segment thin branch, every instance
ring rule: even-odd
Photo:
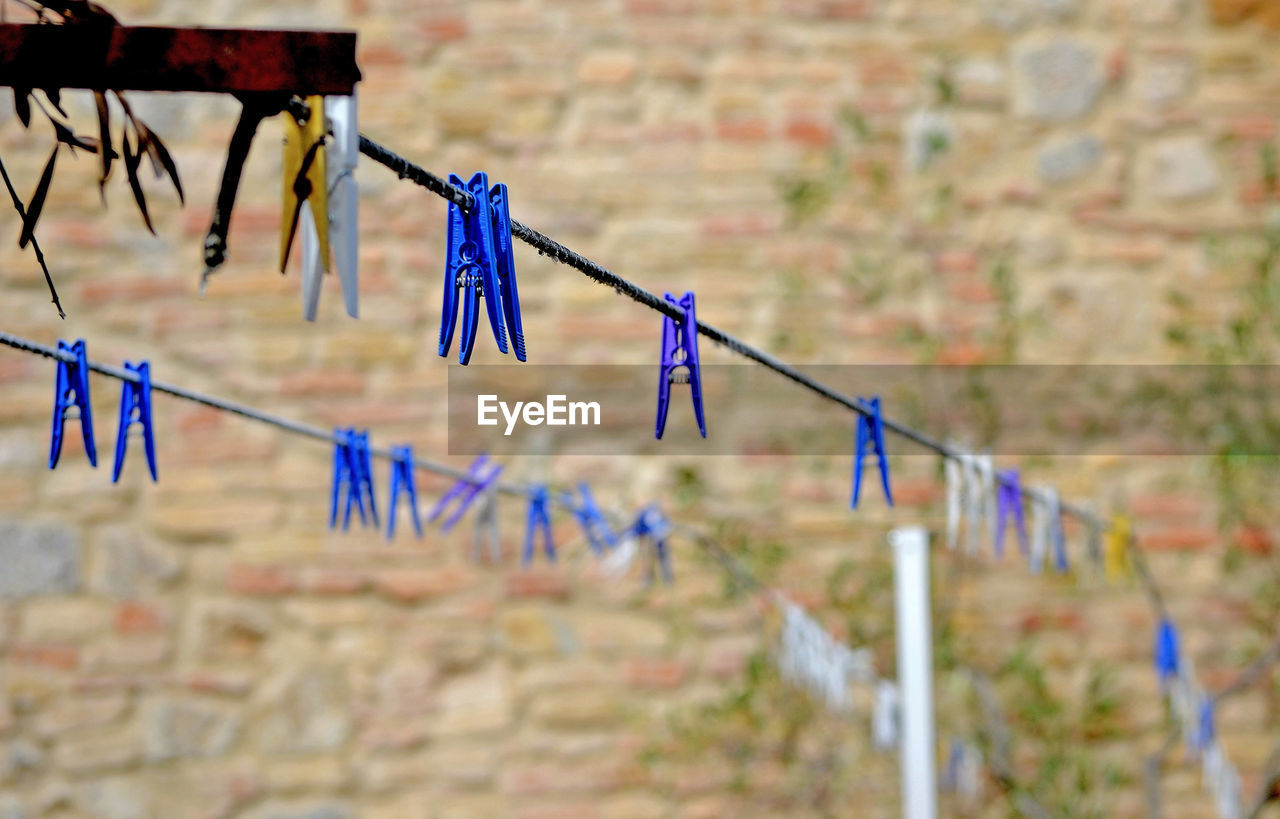
[[[1215,702],[1230,698],[1246,690],[1263,677],[1280,659],[1280,633],[1277,634],[1268,649],[1251,663],[1239,672],[1237,676],[1214,695]]]
[[[1177,730],[1173,730],[1167,736],[1161,747],[1145,759],[1143,772],[1144,780],[1144,788],[1147,806],[1147,819],[1160,819],[1162,815],[1162,807],[1160,791],[1160,784],[1164,762],[1167,756],[1176,746],[1179,735]]]
[[[1253,806],[1245,815],[1250,819],[1256,819],[1267,804],[1272,801],[1280,798],[1280,742],[1273,749],[1263,769],[1263,777],[1256,800]]]
[[[65,319],[66,315],[63,309],[43,253],[36,238],[33,234],[29,240],[35,256],[41,268],[54,305],[58,311],[60,318]],[[21,220],[25,223],[26,219],[26,210],[10,179],[2,160],[0,160],[0,174],[12,200],[13,205]]]
[[[1026,791],[1017,781],[1009,756],[1011,740],[993,685],[986,675],[972,666],[965,666],[964,669],[978,698],[985,724],[988,741],[987,765],[996,781],[1006,793],[1017,810],[1028,819],[1052,819],[1052,814]]]

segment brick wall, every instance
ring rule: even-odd
[[[700,317],[799,363],[1167,363],[1186,359],[1165,331],[1180,318],[1167,293],[1188,294],[1192,330],[1215,331],[1236,308],[1275,187],[1265,157],[1275,148],[1280,59],[1269,30],[1234,17],[1269,19],[1268,5],[1131,0],[839,0],[418,3],[400,0],[191,4],[138,0],[111,4],[126,22],[357,28],[362,130],[438,172],[482,170],[511,186],[514,215],[652,290],[696,290]],[[560,566],[518,569],[524,510],[504,509],[502,566],[472,563],[468,530],[389,544],[374,533],[327,531],[328,449],[166,397],[156,397],[160,482],[151,486],[134,451],[120,485],[88,467],[73,435],[55,473],[44,471],[52,366],[0,350],[0,817],[154,817],[557,816],[896,815],[896,761],[869,749],[865,695],[849,720],[792,714],[804,698],[767,680],[754,689],[752,659],[768,647],[774,614],[754,597],[725,598],[723,572],[691,543],[677,543],[674,589],[604,579],[568,520],[556,520]],[[96,360],[151,359],[156,377],[324,425],[367,424],[379,443],[412,442],[421,454],[446,453],[446,364],[435,356],[445,205],[372,164],[361,167],[362,320],[347,320],[329,280],[315,325],[301,321],[297,272],[278,276],[279,125],[264,126],[246,173],[231,233],[231,262],[199,300],[201,245],[237,106],[209,96],[136,95],[135,107],[174,150],[188,194],[185,210],[157,183],[150,203],[158,237],[144,231],[122,179],[112,179],[102,210],[92,158],[62,159],[39,232],[69,316],[59,322],[33,259],[10,239],[0,245],[3,329],[47,342],[85,336]],[[942,493],[936,464],[894,441],[897,509],[847,512],[848,458],[513,458],[507,472],[518,479],[591,480],[602,503],[629,506],[660,496],[683,521],[745,533],[748,558],[841,634],[870,644],[887,673],[893,656],[884,534],[893,524],[940,523]],[[1115,764],[1116,779],[1098,785],[1102,815],[1141,815],[1141,758],[1164,739],[1149,658],[1152,617],[1136,587],[1103,585],[1093,573],[1031,579],[1015,559],[964,566],[944,553],[935,562],[940,622],[959,658],[996,674],[1023,645],[1054,691],[1074,702],[1091,667],[1105,665],[1122,710],[1108,734],[1071,743]],[[1057,482],[1065,496],[1131,509],[1205,683],[1220,684],[1262,647],[1275,614],[1254,604],[1254,584],[1271,565],[1272,518],[1225,526],[1209,458],[1096,457],[1027,462],[1023,479]],[[517,260],[531,360],[543,363],[651,363],[661,328],[657,317],[519,246]],[[1222,706],[1220,735],[1251,789],[1274,739],[1276,691],[1266,686]],[[21,192],[33,190],[49,146],[43,125],[26,132],[0,104],[0,151]],[[1164,780],[1168,815],[1213,816],[1194,764],[1174,754]],[[940,661],[939,717],[944,734],[977,728],[952,661]],[[118,394],[114,383],[93,381],[100,454],[109,459]],[[1007,801],[990,779],[977,808],[946,802],[949,811],[999,815]],[[781,384],[769,405],[777,424],[809,406]],[[1026,744],[1015,762],[1034,793],[1040,753]],[[92,133],[92,102],[68,94],[72,116]],[[1012,687],[1005,690],[1016,735],[1031,727]],[[745,690],[758,722],[723,704]],[[842,565],[852,570],[841,603],[830,579]],[[734,363],[726,352],[704,344],[706,362]],[[1224,262],[1211,239],[1242,249]],[[679,395],[671,423],[690,423]],[[499,359],[481,339],[477,363]],[[422,476],[424,496],[447,486]]]

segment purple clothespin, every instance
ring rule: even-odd
[[[348,530],[353,506],[359,514],[362,526],[368,526],[371,518],[375,527],[379,525],[372,479],[371,458],[367,432],[358,432],[355,428],[335,429],[336,442],[334,448],[331,499],[330,529],[336,528],[340,501],[344,497],[342,530]]]
[[[853,490],[850,508],[857,509],[860,497],[864,462],[869,446],[876,456],[885,498],[889,506],[893,506],[881,411],[880,398],[876,397],[858,399],[869,407],[868,414],[858,413],[856,432],[855,460],[853,466]]]
[[[588,486],[585,482],[579,485],[579,496],[576,500],[572,492],[563,493],[563,501],[571,510],[582,529],[592,550],[597,556],[601,556],[606,548],[611,549],[617,546],[617,536],[607,520],[596,504]]]
[[[457,509],[441,524],[441,530],[447,532],[458,522],[474,500],[494,482],[504,467],[495,463],[489,471],[484,471],[488,459],[487,455],[483,454],[475,459],[469,467],[466,475],[461,479],[443,495],[433,508],[427,519],[428,523],[433,523],[454,500],[458,501]]]
[[[522,566],[527,567],[531,564],[535,549],[534,543],[535,531],[540,531],[542,536],[544,552],[549,562],[554,563],[556,559],[550,522],[549,499],[547,488],[541,485],[531,487],[528,506],[526,535],[522,557]]]
[[[112,482],[118,482],[124,463],[127,439],[131,427],[134,423],[141,425],[146,457],[153,482],[158,481],[154,443],[154,435],[152,419],[151,385],[149,363],[144,361],[135,364],[124,362],[125,370],[137,376],[137,381],[123,380]]]
[[[997,484],[997,517],[994,548],[997,559],[1003,555],[1003,541],[1009,514],[1013,513],[1020,550],[1025,555],[1029,553],[1029,543],[1024,514],[1022,493],[1019,472],[1014,469],[1001,471]]]
[[[389,518],[386,537],[390,541],[394,536],[396,521],[397,503],[401,493],[407,495],[411,518],[417,537],[421,538],[424,534],[419,514],[414,469],[415,469],[413,452],[409,445],[393,447],[390,485]]]
[[[657,565],[664,583],[669,584],[673,583],[673,572],[671,567],[667,539],[670,529],[670,525],[661,511],[656,505],[651,505],[640,511],[630,533],[638,540],[648,540],[652,545],[654,556],[649,568],[646,582],[651,584],[654,579],[654,564]]]
[[[76,360],[68,362],[57,358],[55,397],[52,418],[51,446],[48,467],[54,470],[59,460],[64,437],[65,420],[78,416],[68,414],[72,408],[76,408],[81,425],[85,452],[92,466],[96,468],[96,452],[88,380],[87,348],[84,340],[77,340],[73,345],[59,339],[57,350],[74,354]]]
[[[670,399],[670,386],[674,383],[688,383],[691,388],[693,407],[700,433],[704,439],[707,435],[703,407],[697,339],[698,335],[694,292],[688,291],[678,300],[670,293],[665,294],[665,301],[683,311],[683,318],[675,319],[664,315],[658,403],[654,437],[661,439],[665,429]],[[685,372],[675,372],[680,368],[684,368]]]
[[[1179,639],[1176,627],[1168,618],[1161,620],[1157,627],[1154,650],[1154,663],[1161,685],[1165,684],[1180,673],[1180,662]]]

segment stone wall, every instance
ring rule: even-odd
[[[510,186],[515,216],[654,291],[695,289],[701,317],[798,364],[1155,363],[1243,360],[1217,341],[1250,304],[1278,188],[1274,167],[1280,70],[1269,3],[1197,3],[1190,0],[726,0],[181,2],[132,0],[111,5],[129,23],[352,27],[359,32],[361,130],[438,172],[483,170]],[[330,454],[324,445],[157,396],[159,484],[148,483],[136,448],[117,486],[68,438],[57,472],[44,470],[52,365],[0,350],[0,817],[230,817],[896,815],[896,760],[869,747],[867,691],[847,718],[827,716],[771,676],[767,660],[777,616],[758,594],[727,596],[724,570],[695,544],[677,539],[674,588],[604,578],[567,518],[556,520],[560,564],[520,569],[524,510],[504,506],[502,565],[471,561],[470,529],[387,543],[375,532],[326,529]],[[250,161],[231,233],[231,263],[197,299],[202,241],[237,106],[209,96],[135,95],[135,107],[172,148],[183,174],[188,206],[148,179],[157,237],[145,232],[118,168],[101,207],[93,159],[63,155],[38,232],[69,316],[57,319],[32,256],[8,240],[0,248],[5,330],[45,342],[85,337],[95,360],[150,359],[155,377],[322,425],[369,425],[376,440],[444,457],[446,364],[435,355],[445,209],[441,200],[370,164],[361,166],[362,320],[347,320],[330,281],[315,325],[301,321],[297,272],[274,273],[279,219],[279,125],[265,125]],[[961,671],[968,663],[995,677],[1014,735],[1017,784],[1064,815],[1142,815],[1141,759],[1166,737],[1149,658],[1153,615],[1133,583],[1107,584],[1083,562],[1081,532],[1071,529],[1075,573],[1032,578],[1018,561],[936,556],[939,716],[943,736],[983,731]],[[628,508],[659,497],[673,516],[710,532],[892,673],[893,649],[885,532],[894,525],[942,522],[938,464],[893,439],[896,509],[883,509],[875,490],[855,515],[847,510],[849,457],[511,458],[512,479],[590,480],[604,505]],[[1067,497],[1131,512],[1205,684],[1221,685],[1264,647],[1275,624],[1273,520],[1262,481],[1222,494],[1221,459],[1118,456],[1026,460],[1023,480],[1056,483]],[[517,260],[531,362],[652,364],[662,323],[651,313],[518,246]],[[1275,739],[1276,687],[1268,682],[1221,706],[1220,736],[1251,790]],[[23,195],[34,188],[50,145],[43,124],[26,131],[0,104],[0,153]],[[1174,752],[1162,780],[1167,816],[1214,816],[1194,762]],[[99,457],[110,460],[118,385],[94,378]],[[773,425],[816,402],[781,382],[759,401]],[[946,798],[952,815],[1005,815],[1010,802],[993,777],[974,806]],[[93,133],[93,102],[68,93],[72,118]],[[678,394],[670,425],[692,423]],[[977,421],[944,432],[977,440]],[[1046,770],[1084,771],[1084,787]],[[738,361],[707,343],[706,362]],[[499,360],[481,339],[476,363]],[[426,497],[448,483],[420,477]]]

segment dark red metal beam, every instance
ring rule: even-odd
[[[355,61],[356,32],[261,30],[75,25],[47,25],[0,23],[0,85],[28,88],[70,88],[150,91],[348,95],[361,76]]]

